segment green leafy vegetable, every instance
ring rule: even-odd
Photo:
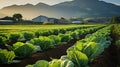
[[[49,67],[60,67],[61,65],[62,60],[53,59],[50,63],[49,61]]]
[[[88,57],[83,53],[79,51],[69,51],[68,50],[67,55],[70,61],[71,60],[75,65],[75,67],[86,67],[88,64]]]
[[[4,44],[5,43],[7,39],[4,37],[0,36],[0,44]]]
[[[35,48],[32,44],[26,44],[18,42],[19,43],[14,44],[13,46],[16,57],[17,55],[19,58],[23,58],[31,56],[34,52]]]
[[[15,57],[15,55],[13,51],[1,50],[0,51],[0,63],[4,64],[9,63],[11,63]]]

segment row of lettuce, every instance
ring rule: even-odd
[[[117,33],[115,34],[120,36],[120,25],[116,25],[118,24],[114,25],[115,27],[115,31],[113,32],[115,32]],[[120,38],[119,36],[116,42],[116,45],[119,46],[120,46]]]
[[[87,64],[92,61],[95,57],[99,56],[104,50],[105,48],[109,47],[109,44],[110,46],[112,40],[109,35],[110,35],[113,28],[113,25],[111,25],[106,27],[102,29],[101,29],[96,32],[92,34],[88,34],[84,39],[77,41],[75,45],[67,49],[67,55],[61,56],[61,58],[59,59],[51,59],[53,60],[49,62],[45,60],[40,60],[35,63],[36,64],[30,65],[25,66],[28,67],[86,67],[90,66]]]
[[[29,57],[34,53],[39,51],[43,51],[47,49],[55,47],[55,45],[59,45],[63,43],[68,43],[70,40],[79,38],[80,36],[88,33],[92,31],[95,31],[101,28],[106,27],[104,26],[99,26],[90,28],[82,29],[77,29],[71,32],[66,32],[65,34],[51,35],[47,37],[45,36],[41,36],[37,38],[34,38],[26,42],[27,43],[18,42],[14,44],[12,45],[14,46],[5,45],[8,47],[9,51],[4,49],[1,49],[0,52],[0,63],[4,64],[9,63],[10,63],[16,58],[24,58]]]
[[[90,27],[96,27],[94,26],[81,26],[79,27],[70,28],[62,29],[57,29],[45,30],[32,32],[25,31],[27,32],[23,31],[25,32],[16,33],[12,32],[4,35],[5,34],[1,34],[0,37],[0,44],[4,44],[10,42],[14,43],[20,41],[26,41],[31,39],[34,38],[41,36],[45,36],[54,35],[58,35],[60,33],[64,34],[65,33],[68,31],[73,31],[77,29],[89,28]]]

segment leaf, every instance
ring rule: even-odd
[[[88,65],[88,57],[83,53],[79,51],[69,51],[68,50],[67,55],[70,61],[71,60],[75,65],[75,67],[84,67]]]

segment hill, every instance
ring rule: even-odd
[[[6,14],[7,15],[11,15],[15,13],[21,13],[23,14],[25,18],[30,19],[34,18],[35,17],[40,15],[44,15],[50,17],[55,17],[59,18],[60,17],[64,17],[69,18],[74,16],[81,17],[88,17],[103,16],[116,16],[120,15],[120,6],[114,5],[116,4],[108,3],[103,1],[95,0],[75,0],[71,1],[68,1],[64,2],[51,6],[43,3],[39,3],[35,5],[30,4],[20,5],[14,5],[2,8],[1,10],[0,8],[0,13]]]

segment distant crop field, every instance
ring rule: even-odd
[[[31,31],[44,30],[57,29],[59,29],[64,28],[62,29],[75,27],[84,26],[96,26],[94,25],[0,25],[0,34],[5,33],[19,32],[24,31]]]

